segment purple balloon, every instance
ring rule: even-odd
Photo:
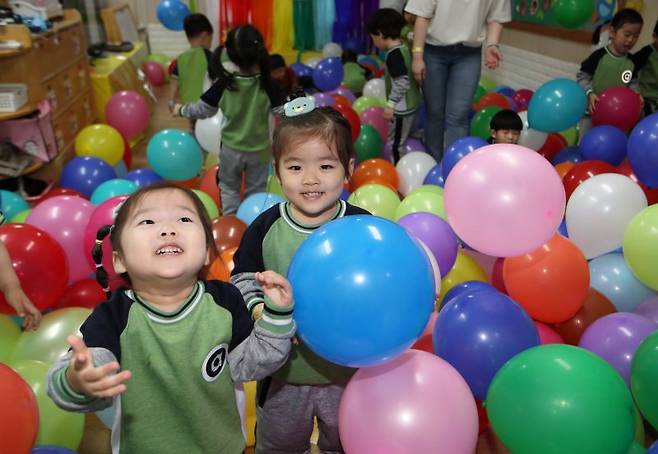
[[[403,146],[403,154],[411,153],[412,152],[419,151],[426,152],[425,146],[417,139],[409,137],[404,143]]]
[[[636,307],[633,311],[633,313],[640,315],[658,324],[658,296],[654,296],[646,300]]]
[[[425,212],[416,212],[404,216],[398,220],[398,224],[405,228],[409,233],[421,241],[427,246],[434,256],[439,266],[441,277],[446,276],[453,266],[456,260],[458,248],[458,239],[449,224],[439,217],[433,214]]]
[[[654,322],[640,315],[630,313],[620,312],[607,315],[595,321],[585,330],[579,342],[579,346],[596,354],[613,366],[620,374],[628,385],[630,382],[630,372],[632,359],[640,343],[650,334],[657,329]]]
[[[343,96],[347,99],[352,103],[356,100],[356,96],[347,88],[342,86],[339,86],[334,90],[328,93],[333,94],[335,94]]]
[[[333,97],[326,93],[319,92],[314,94],[313,95],[316,106],[320,107],[333,106],[336,104],[336,101]]]

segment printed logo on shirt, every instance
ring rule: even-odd
[[[625,70],[622,74],[621,78],[624,84],[629,84],[632,78],[632,71],[630,70]]]
[[[202,376],[207,382],[211,382],[217,379],[224,369],[228,355],[228,344],[220,344],[212,349],[207,355],[202,364]]]

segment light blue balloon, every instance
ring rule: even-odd
[[[254,220],[263,212],[275,205],[285,201],[278,195],[271,193],[262,192],[253,194],[246,198],[240,205],[236,214],[237,217],[248,225]]]
[[[115,417],[115,406],[113,405],[105,409],[97,412],[96,411],[96,415],[102,422],[107,428],[112,429]]]
[[[111,179],[99,185],[94,191],[90,200],[93,205],[98,205],[111,198],[119,195],[130,194],[134,192],[138,189],[137,185],[131,181],[123,179]]]
[[[9,220],[22,211],[26,210],[30,208],[27,202],[17,193],[5,190],[0,190],[0,209],[3,213],[6,220]]]
[[[164,27],[170,30],[176,31],[180,31],[184,29],[184,18],[191,13],[187,5],[179,0],[162,0],[158,6],[156,13],[158,18]]]
[[[344,217],[321,226],[302,243],[292,260],[287,274],[293,288],[295,304],[294,317],[297,324],[297,332],[304,345],[323,358],[337,364],[352,367],[372,366],[388,361],[408,349],[423,331],[434,307],[435,294],[433,273],[430,262],[419,243],[400,225],[375,216],[358,215]]]
[[[160,131],[151,138],[147,146],[147,159],[153,171],[163,178],[176,181],[183,181],[197,176],[202,166],[203,161],[203,157],[201,149],[195,138],[190,134],[179,129],[172,128]]]
[[[619,312],[631,312],[641,303],[648,298],[656,295],[652,290],[645,286],[635,278],[625,261],[622,254],[612,253],[595,258],[589,262],[590,278],[590,286],[605,295],[613,304]]]
[[[123,178],[126,176],[127,172],[127,167],[124,161],[123,160],[119,160],[119,161],[114,167],[114,169],[118,178]]]
[[[528,121],[531,128],[546,132],[557,132],[565,130],[577,124],[585,113],[587,102],[586,94],[580,86],[574,81],[566,79],[554,79],[540,86],[532,97],[528,107]]]

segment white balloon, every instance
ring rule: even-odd
[[[608,173],[593,176],[579,185],[572,194],[568,201],[566,211],[566,222],[569,239],[579,247],[587,259],[591,259],[615,250],[622,246],[624,234],[627,226],[633,217],[647,206],[647,199],[641,188],[631,179],[624,175]]]
[[[521,133],[517,144],[537,151],[544,145],[548,136],[547,133],[530,128],[528,121],[528,114],[526,110],[518,114],[522,121],[524,128]]]
[[[224,122],[224,118],[221,110],[218,110],[217,114],[209,118],[198,120],[195,125],[195,137],[203,149],[212,154],[219,155],[221,140],[221,133]]]
[[[325,58],[332,57],[341,57],[343,52],[342,47],[338,44],[334,42],[330,42],[326,44],[325,44],[322,51]]]
[[[323,58],[317,57],[310,57],[303,63],[306,65],[312,68],[315,68],[317,65],[322,59]]]
[[[434,255],[424,242],[418,238],[414,237],[415,240],[419,243],[426,255],[430,263],[432,271],[434,278],[435,296],[439,296],[441,288],[441,278],[440,269],[437,261]]]
[[[405,196],[418,187],[422,185],[425,178],[431,169],[437,164],[434,158],[426,152],[411,152],[403,156],[395,167],[399,177],[399,190],[402,195]]]
[[[371,97],[379,99],[387,101],[386,92],[385,80],[379,78],[369,80],[364,86],[363,91],[363,96]]]

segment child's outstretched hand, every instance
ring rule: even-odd
[[[266,271],[262,272],[256,273],[255,278],[261,286],[265,295],[277,306],[290,306],[292,302],[292,290],[289,281],[284,277],[273,271]]]
[[[590,93],[588,96],[588,110],[590,114],[594,112],[596,105],[598,101],[598,97],[595,93]]]
[[[19,285],[6,290],[4,293],[5,298],[7,302],[16,312],[20,316],[24,318],[23,323],[23,328],[26,330],[36,330],[40,324],[42,315],[40,311],[35,307]]]
[[[113,372],[117,371],[120,367],[117,361],[111,362],[98,367],[94,366],[91,353],[82,339],[77,336],[70,336],[66,339],[73,349],[69,366],[66,372],[66,379],[73,390],[81,394],[92,397],[101,398],[105,398],[112,397],[126,391],[126,385],[122,383],[131,377],[131,371],[125,371],[112,375]]]

